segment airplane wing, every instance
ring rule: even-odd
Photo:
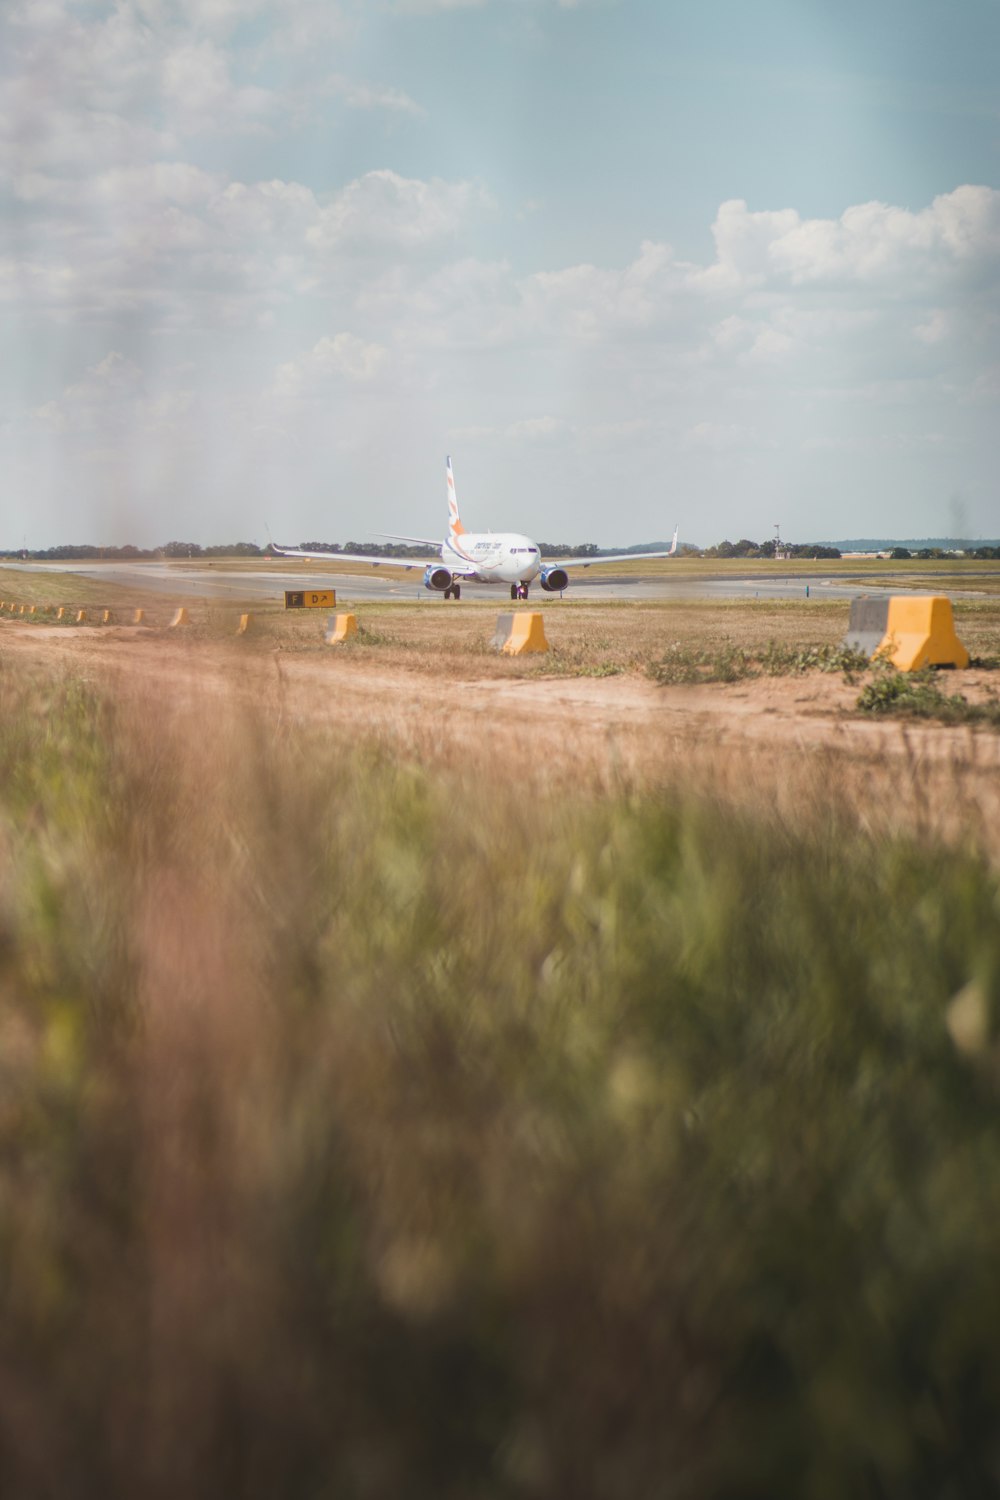
[[[425,545],[439,550],[441,545],[440,539],[419,538],[395,534],[374,532],[373,534],[391,540],[399,541],[416,545]]]
[[[667,558],[676,555],[679,527],[675,530],[670,548],[666,550],[637,552],[581,558],[577,557],[555,560],[544,558],[544,566],[548,568],[554,567],[569,568],[573,567],[586,568],[596,565],[623,562],[639,563],[646,560]]]
[[[325,562],[333,569],[340,562],[364,563],[376,568],[381,566],[401,568],[408,570],[415,568],[424,568],[429,564],[437,565],[441,563],[440,551],[433,557],[421,559],[351,554],[340,552],[315,551],[299,548],[280,547],[276,544],[270,543],[275,554],[283,556],[303,558]]]
[[[272,551],[277,555],[321,561],[328,564],[333,571],[338,562],[363,563],[375,569],[382,567],[410,570],[416,568],[425,569],[428,565],[438,567],[443,566],[439,543],[427,543],[438,548],[434,556],[423,558],[402,558],[310,550],[299,548],[281,547],[271,541]],[[464,580],[477,578],[477,571],[474,567],[462,570],[447,565],[454,578]]]

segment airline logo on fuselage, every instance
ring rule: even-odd
[[[443,560],[448,561],[449,554],[471,565],[485,581],[500,579],[508,581],[530,581],[539,572],[539,555],[537,546],[527,538],[516,534],[489,536],[467,534],[462,540],[465,545],[459,545],[455,538],[449,538],[442,550]]]

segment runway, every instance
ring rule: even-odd
[[[230,567],[226,559],[192,565],[156,562],[17,562],[0,564],[4,572],[49,571],[101,581],[128,589],[211,600],[279,602],[285,589],[335,588],[339,603],[407,601],[444,605],[443,597],[422,587],[423,564],[415,566],[411,572],[375,567],[364,573],[340,572],[333,568]],[[874,585],[862,574],[846,569],[825,575],[771,576],[756,574],[694,578],[683,576],[603,575],[598,567],[573,575],[564,596],[545,593],[537,586],[532,589],[531,598],[548,606],[563,598],[585,602],[668,602],[672,600],[809,599],[852,598],[862,593],[881,596],[912,586],[912,578],[891,586]],[[503,603],[508,596],[507,586],[462,583],[463,600]],[[975,590],[953,588],[950,577],[948,592],[956,597]],[[926,579],[929,590],[937,587],[930,572]],[[974,575],[964,574],[962,583],[971,582]]]

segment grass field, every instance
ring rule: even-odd
[[[463,601],[460,606],[442,606],[434,599],[351,604],[363,629],[356,649],[377,648],[383,661],[394,661],[409,670],[434,673],[455,668],[456,659],[474,658],[476,671],[499,676],[577,673],[583,675],[651,671],[670,649],[716,654],[733,648],[756,659],[772,645],[802,649],[836,646],[847,630],[849,602],[816,598],[775,601],[752,599],[706,601],[683,599],[639,603],[567,600],[532,601],[532,606],[550,610],[551,655],[544,658],[500,659],[491,651],[492,624],[498,610],[508,607],[499,592],[496,601]],[[176,593],[164,595],[134,587],[122,588],[74,574],[0,569],[0,597],[50,608],[60,603],[96,610],[110,607],[120,621],[135,607],[145,607],[149,625],[164,629],[178,604],[190,608],[193,635],[217,639],[233,633],[240,611],[251,611],[254,624],[246,648],[322,651],[323,611],[284,611],[278,589],[271,603],[237,595],[219,603],[196,594],[180,577]],[[975,578],[976,597],[958,597],[954,610],[960,635],[974,657],[988,663],[1000,662],[1000,564],[961,562],[926,564],[946,573],[930,585],[935,593],[970,586],[970,569],[985,576]],[[644,565],[643,573],[679,568],[692,578],[721,576],[728,565],[698,560]],[[902,588],[913,585],[914,564],[893,564],[893,578],[885,577],[888,564],[880,563],[881,579]],[[739,576],[774,564],[728,564]],[[225,563],[234,578],[261,564]],[[843,570],[844,564],[815,563],[809,572]],[[199,572],[217,571],[219,565],[204,563]],[[855,564],[862,575],[868,563]],[[303,565],[303,579],[313,574]]]
[[[149,609],[153,631],[40,632],[30,655],[12,648],[32,630],[19,616],[0,627],[0,1494],[15,1497],[546,1497],[623,1500],[687,1497],[989,1495],[997,1485],[1000,1278],[1000,843],[980,740],[944,727],[896,757],[745,739],[746,706],[727,743],[644,738],[646,760],[628,761],[627,712],[601,770],[582,742],[586,715],[544,727],[528,713],[441,743],[433,727],[455,686],[522,693],[609,674],[632,694],[745,693],[761,672],[817,671],[843,639],[848,606],[823,600],[558,605],[547,618],[553,653],[533,660],[500,659],[489,646],[497,605],[361,604],[359,643],[329,659],[319,616],[256,606],[251,636],[233,637],[237,605],[197,605],[182,636],[165,625],[178,602],[94,585],[82,605]],[[958,632],[982,662],[1000,658],[1000,599],[959,601]],[[348,691],[374,673],[399,705],[395,721]],[[881,675],[840,665],[838,693],[887,695]],[[67,581],[46,573],[24,590],[36,602],[61,603]],[[919,713],[962,674],[911,682]],[[350,709],[309,718],[317,696]],[[130,640],[147,643],[130,673]]]
[[[0,1492],[5,1496],[582,1497],[989,1494],[995,1485],[1000,1293],[1000,882],[972,840],[873,832],[828,763],[805,802],[744,806],[704,791],[525,790],[515,760],[482,754],[472,770],[400,755],[374,730],[344,739],[223,691],[194,701],[164,696],[153,677],[127,690],[22,666],[0,639]],[[580,662],[642,670],[663,644],[663,612],[566,612],[558,617]],[[839,636],[827,605],[743,611],[741,640]],[[356,649],[420,659],[413,637],[445,617],[411,606],[364,614],[400,642]],[[670,638],[704,642],[708,617],[687,606],[670,612]],[[448,640],[433,645],[446,664],[500,665]],[[272,645],[293,646],[302,622],[274,616]]]

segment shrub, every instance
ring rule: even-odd
[[[889,662],[877,662],[872,679],[863,689],[857,701],[857,708],[864,713],[936,719],[946,723],[977,723],[1000,725],[1000,704],[995,700],[984,703],[969,703],[962,694],[947,694],[942,690],[938,675],[931,669],[907,673],[898,671]]]
[[[730,682],[752,677],[793,675],[812,670],[827,672],[843,672],[849,679],[869,666],[868,658],[850,648],[829,644],[800,647],[772,641],[758,654],[751,653],[729,641],[712,650],[700,651],[676,642],[669,646],[659,661],[650,664],[649,675],[663,685],[698,682]]]

